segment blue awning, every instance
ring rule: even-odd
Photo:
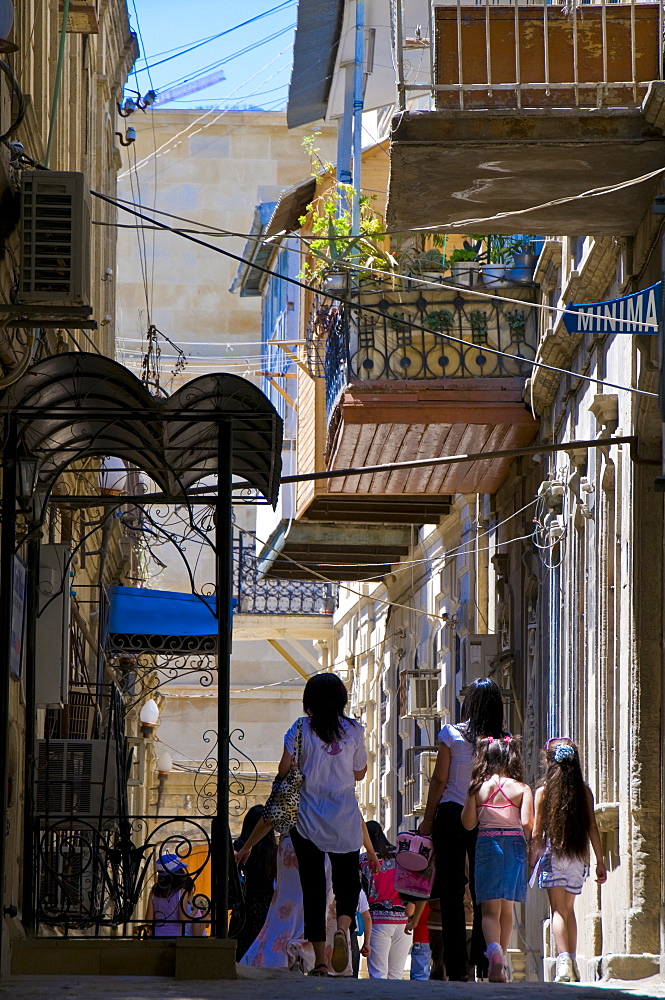
[[[211,651],[216,647],[217,634],[216,597],[200,597],[194,594],[118,586],[109,588],[110,607],[108,631],[108,646],[112,650],[142,651],[180,651],[184,652]],[[233,598],[232,611],[238,602]]]

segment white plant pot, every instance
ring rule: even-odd
[[[459,261],[451,264],[450,267],[453,283],[468,287],[473,287],[477,282],[480,265],[478,261]]]

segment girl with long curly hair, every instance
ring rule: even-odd
[[[603,884],[608,878],[598,828],[595,820],[593,795],[582,774],[578,749],[569,737],[556,737],[548,740],[545,750],[545,775],[535,795],[535,819],[530,861],[535,864],[532,882],[547,890],[552,911],[552,927],[558,953],[555,982],[580,982],[580,975],[576,959],[577,925],[574,909],[575,897],[581,893],[584,880],[588,873],[589,841],[596,857],[596,881]]]
[[[489,737],[478,741],[469,790],[461,818],[465,828],[471,830],[479,826],[475,860],[475,883],[476,899],[481,908],[490,982],[507,982],[506,955],[513,924],[514,903],[526,901],[527,842],[533,825],[533,799],[530,787],[525,784],[520,738],[508,735],[498,738]]]

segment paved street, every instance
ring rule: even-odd
[[[523,1000],[553,1000],[565,990],[571,991],[577,1000],[617,1000],[631,996],[665,997],[665,982],[659,977],[637,983],[609,983],[573,986],[517,983],[513,985],[390,982],[374,980],[318,980],[285,973],[266,977],[258,976],[233,982],[207,981],[176,982],[166,978],[92,977],[15,977],[0,984],[0,1000],[32,1000],[37,997],[46,1000],[220,1000],[253,1000],[260,997],[270,1000],[291,1000],[295,997],[325,1000],[330,997],[358,1000],[381,1000],[385,997],[403,1000],[420,1000],[424,995],[453,1000],[505,1000],[507,994],[517,992]]]

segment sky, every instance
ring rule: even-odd
[[[260,107],[269,110],[283,110],[286,106],[297,6],[296,0],[190,0],[183,4],[182,0],[127,0],[131,26],[138,36],[140,55],[129,78],[125,93],[131,97],[136,90],[144,95],[152,88],[159,93],[193,80],[198,74],[207,75],[222,69],[226,77],[223,81],[211,83],[206,88],[161,105],[173,109],[215,107]],[[179,53],[186,48],[223,32],[227,33],[188,52]],[[256,18],[252,23],[241,26],[245,22]]]

